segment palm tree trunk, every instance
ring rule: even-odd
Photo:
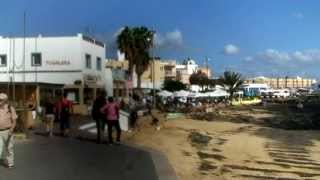
[[[234,91],[230,91],[230,97],[229,98],[231,102],[233,99]]]
[[[137,73],[137,89],[140,90],[141,90],[141,75],[138,75]]]

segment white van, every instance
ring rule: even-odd
[[[290,96],[290,91],[287,89],[281,89],[279,90],[274,90],[272,93],[273,97],[278,98],[286,98]]]

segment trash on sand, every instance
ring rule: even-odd
[[[212,137],[205,135],[202,134],[198,132],[191,132],[189,135],[189,139],[190,139],[192,143],[196,144],[207,145],[212,138]]]
[[[186,115],[183,113],[168,113],[166,117],[168,119],[172,119],[184,117]]]

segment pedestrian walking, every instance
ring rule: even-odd
[[[111,97],[108,98],[108,103],[100,109],[101,112],[105,114],[107,124],[108,128],[108,136],[109,144],[111,145],[114,143],[112,135],[112,131],[113,127],[115,127],[117,132],[117,136],[116,140],[118,144],[120,141],[121,132],[119,120],[119,105],[113,101],[115,100]]]
[[[128,105],[129,115],[129,128],[131,128],[131,129],[135,128],[136,123],[137,119],[137,103],[135,99],[135,97],[134,99],[132,95],[132,97],[130,96]]]
[[[53,99],[50,97],[49,97],[47,102],[46,102],[44,110],[45,118],[44,123],[45,121],[46,134],[50,137],[54,136],[53,135],[53,129],[55,117],[55,113],[56,109],[55,108],[55,104],[53,103]]]
[[[59,103],[59,113],[60,127],[61,135],[63,136],[67,136],[69,135],[70,127],[70,115],[73,111],[72,106],[72,102],[67,99],[67,93],[64,93],[62,98]]]
[[[101,113],[100,109],[106,105],[106,93],[103,89],[102,91],[98,92],[98,96],[95,100],[93,104],[92,110],[91,114],[93,119],[96,121],[97,135],[97,143],[101,143],[101,137],[104,133],[106,120],[105,119],[105,115],[102,113]]]
[[[17,114],[14,108],[8,104],[8,98],[6,94],[2,93],[0,93],[0,157],[3,162],[4,165],[9,168],[13,168],[14,166],[14,138],[12,135],[16,125]]]

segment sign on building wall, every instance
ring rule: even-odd
[[[101,76],[99,75],[84,75],[83,79],[84,77],[84,83],[87,85],[96,85],[98,82],[99,81],[101,80]]]
[[[48,65],[70,65],[71,64],[69,60],[47,60],[46,63]]]

